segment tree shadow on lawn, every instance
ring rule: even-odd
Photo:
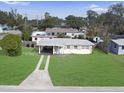
[[[1,48],[0,51],[0,55],[2,55],[2,56],[6,54],[4,52]]]

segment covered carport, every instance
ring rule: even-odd
[[[41,40],[38,42],[37,43],[38,48],[39,52],[39,54],[41,54],[43,50],[43,53],[47,52],[45,53],[55,54],[59,54],[59,49],[63,47],[63,45],[59,42],[56,41],[52,39],[44,39],[46,40]]]

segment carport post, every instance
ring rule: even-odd
[[[39,45],[39,55],[41,53],[41,49]]]

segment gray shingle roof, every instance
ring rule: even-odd
[[[113,39],[112,41],[117,44],[120,45],[124,45],[124,39]]]
[[[70,28],[61,28],[55,27],[53,28],[48,28],[44,31],[49,32],[63,32],[64,33],[65,32],[72,33],[76,33],[80,32],[76,29]]]
[[[37,42],[37,45],[46,46],[59,46],[72,45],[95,45],[93,43],[87,40],[81,39],[76,39],[62,38],[53,38],[51,39],[44,39]]]

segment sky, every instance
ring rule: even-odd
[[[44,14],[45,12],[49,12],[51,16],[56,16],[63,19],[69,15],[73,15],[77,16],[86,17],[86,11],[89,10],[93,10],[100,14],[101,13],[103,13],[107,11],[110,5],[118,3],[117,1],[12,1],[14,2],[6,1],[0,1],[0,10],[9,11],[10,11],[12,7],[12,9],[17,9],[18,13],[22,14],[24,17],[25,15],[30,19],[34,19],[38,18],[39,19],[44,18]],[[124,3],[123,1],[122,3]]]

